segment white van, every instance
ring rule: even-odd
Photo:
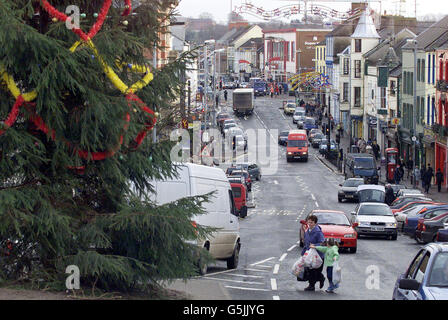
[[[183,163],[178,166],[178,178],[163,180],[159,180],[151,182],[155,190],[155,198],[152,199],[159,205],[161,205],[178,200],[182,198],[203,195],[215,191],[215,194],[210,198],[209,202],[204,204],[204,209],[208,213],[194,217],[194,221],[199,225],[211,227],[220,229],[215,232],[207,239],[200,240],[196,244],[201,248],[206,248],[213,257],[218,260],[226,260],[228,269],[234,269],[238,265],[240,245],[239,222],[234,205],[233,196],[231,186],[227,177],[222,169],[189,163]],[[200,265],[200,273],[205,274],[207,270],[207,265]]]

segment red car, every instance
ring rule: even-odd
[[[409,202],[400,207],[401,208],[392,209],[392,211],[394,214],[400,212],[401,212],[417,204],[431,204],[435,202],[431,201],[412,201],[410,202]]]
[[[234,203],[239,217],[244,218],[247,216],[247,191],[245,185],[242,184],[242,183],[230,182],[233,194]]]
[[[340,248],[346,248],[352,253],[356,253],[357,249],[357,233],[354,228],[358,224],[351,224],[343,211],[327,210],[314,210],[309,214],[317,216],[318,220],[318,224],[321,228],[324,234],[325,238],[333,238],[337,241]],[[304,235],[308,228],[306,220],[301,220],[300,235],[300,246],[303,247]]]

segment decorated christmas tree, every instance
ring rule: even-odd
[[[112,290],[148,289],[165,280],[189,277],[196,273],[197,251],[184,240],[202,236],[210,231],[191,224],[192,215],[202,213],[201,204],[207,198],[184,199],[158,208],[150,199],[152,190],[149,180],[177,174],[170,158],[171,141],[153,142],[152,131],[157,122],[158,129],[164,126],[156,117],[165,110],[171,110],[182,87],[179,75],[184,72],[191,55],[185,55],[159,69],[151,67],[151,57],[143,54],[162,44],[159,40],[173,12],[173,1],[153,0],[139,1],[137,6],[129,0],[6,0],[0,2],[0,266],[0,281],[20,280],[37,286],[65,289],[66,267],[73,264],[79,268],[82,284]]]

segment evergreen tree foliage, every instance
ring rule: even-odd
[[[150,288],[158,283],[176,278],[188,278],[196,273],[197,250],[186,240],[194,240],[209,233],[210,229],[192,226],[191,221],[194,215],[203,213],[202,205],[208,196],[185,199],[159,207],[151,201],[152,188],[149,180],[176,175],[176,167],[170,160],[171,141],[152,143],[151,132],[137,149],[133,140],[148,122],[148,116],[137,103],[130,104],[123,93],[115,88],[105,74],[98,58],[87,45],[81,45],[73,53],[69,49],[80,38],[62,22],[55,22],[43,8],[40,0],[6,0],[0,2],[0,64],[13,79],[23,94],[36,89],[37,99],[23,105],[14,124],[9,128],[0,122],[0,277],[2,281],[16,280],[31,281],[42,286],[65,288],[65,270],[68,265],[79,266],[82,283],[110,290],[127,291],[136,288]],[[144,54],[145,48],[151,50],[165,30],[162,25],[171,16],[170,1],[147,0],[133,11],[133,15],[123,17],[124,1],[114,1],[102,28],[92,40],[102,58],[128,86],[144,77],[121,65],[150,65]],[[153,70],[154,80],[136,94],[145,104],[156,111],[171,110],[181,90],[180,76],[193,54],[187,54],[159,70]],[[77,5],[86,16],[81,19],[81,28],[86,34],[95,21],[104,0],[50,0],[51,4],[62,13],[68,5]],[[16,101],[4,82],[0,82],[0,121],[6,120]],[[92,153],[115,149],[115,155],[99,161],[92,160]],[[32,121],[34,113],[39,115],[49,128],[45,133]],[[76,150],[87,150],[91,156],[84,160]],[[157,122],[158,130],[164,122]]]

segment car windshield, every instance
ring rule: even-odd
[[[237,126],[236,123],[229,123],[225,125],[225,129],[231,128],[232,127],[236,127]]]
[[[393,214],[391,210],[388,206],[378,205],[364,205],[360,207],[358,211],[358,215],[367,215],[386,216],[393,216]]]
[[[318,133],[314,135],[314,139],[316,140],[318,139],[322,139],[326,136],[322,135],[324,134]]]
[[[321,225],[350,225],[350,224],[347,218],[344,214],[340,213],[330,212],[321,212],[319,213],[315,213],[318,219],[318,223]]]
[[[288,136],[289,135],[289,131],[282,131],[280,134],[280,136]]]
[[[357,169],[373,169],[375,168],[373,158],[356,158],[355,161],[354,168]]]
[[[431,269],[429,277],[428,286],[435,287],[441,287],[448,288],[448,252],[440,252],[436,256]]]
[[[285,106],[288,108],[294,108],[295,110],[295,105],[293,104],[289,104],[289,103]]]
[[[288,140],[288,147],[306,147],[307,145],[307,141],[303,140]]]
[[[346,180],[343,185],[343,187],[356,187],[365,183],[364,182],[363,180]]]
[[[308,124],[314,125],[315,124],[315,120],[311,118],[307,118],[306,120],[305,118],[305,123]]]

